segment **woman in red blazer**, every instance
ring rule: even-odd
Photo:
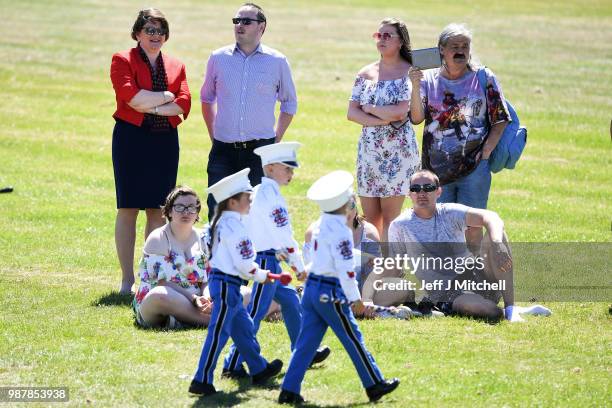
[[[141,209],[145,210],[147,219],[145,231],[145,240],[151,231],[163,225],[164,220],[160,209],[168,193],[175,187],[179,159],[178,124],[188,115],[191,104],[191,96],[187,85],[184,63],[161,52],[162,47],[169,37],[168,23],[161,11],[151,8],[140,11],[132,29],[132,38],[138,42],[137,47],[113,55],[110,74],[116,96],[117,108],[113,116],[116,121],[113,134],[112,153],[118,211],[115,226],[115,240],[122,271],[121,293],[130,293],[134,282],[133,263],[137,217]]]

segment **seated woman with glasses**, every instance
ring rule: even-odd
[[[208,237],[207,230],[199,230],[193,226],[198,221],[201,202],[196,192],[187,186],[180,186],[173,189],[167,197],[162,212],[167,221],[165,225],[152,231],[146,241],[139,269],[141,282],[133,302],[133,307],[137,324],[145,328],[155,327],[178,328],[184,325],[195,326],[208,326],[212,307],[211,302],[202,295],[207,278],[206,271],[208,263]]]

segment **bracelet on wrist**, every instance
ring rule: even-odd
[[[196,307],[197,307],[197,295],[192,295],[191,303]]]

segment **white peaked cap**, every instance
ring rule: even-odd
[[[353,177],[348,171],[339,170],[330,173],[318,179],[309,189],[307,193],[308,199],[317,202],[323,212],[331,212],[338,209],[352,199],[353,193]]]
[[[301,143],[295,142],[281,142],[277,143],[271,144],[256,148],[253,152],[261,157],[262,167],[268,164],[281,163],[293,168],[299,167],[297,160],[297,149],[301,148]]]
[[[208,193],[212,194],[216,202],[219,203],[222,201],[239,193],[252,191],[252,187],[248,178],[250,167],[242,170],[224,178],[208,188]]]

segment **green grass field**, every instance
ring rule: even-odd
[[[188,395],[187,390],[206,333],[200,330],[172,332],[136,330],[129,305],[111,293],[118,287],[120,273],[114,247],[115,198],[111,157],[114,97],[109,77],[111,53],[134,46],[129,31],[142,2],[88,0],[0,1],[3,22],[0,26],[0,186],[15,185],[15,193],[0,195],[0,386],[68,386],[71,406],[163,406],[214,405],[273,406],[278,388],[254,389],[225,380],[216,383],[225,394],[203,402]],[[529,144],[516,170],[495,174],[489,206],[503,217],[511,240],[527,242],[610,242],[612,205],[610,127],[612,107],[612,4],[608,1],[419,2],[409,1],[265,1],[269,24],[263,41],[285,53],[291,62],[299,98],[299,111],[285,138],[304,143],[300,153],[303,166],[286,192],[298,240],[318,212],[304,197],[308,186],[323,173],[342,168],[353,172],[359,126],[346,120],[347,102],[356,71],[378,57],[370,35],[385,16],[398,16],[408,22],[414,48],[434,47],[439,32],[449,21],[467,22],[474,30],[474,51],[499,77],[506,97],[512,101],[529,130]],[[612,339],[607,301],[598,303],[550,303],[554,316],[520,325],[492,325],[460,319],[361,322],[367,345],[387,377],[400,376],[403,385],[383,401],[391,406],[610,406]],[[193,99],[192,114],[180,128],[181,148],[179,182],[205,192],[205,169],[210,143],[199,109],[199,92],[208,55],[213,49],[234,41],[230,19],[240,3],[178,0],[154,2],[168,17],[172,35],[164,50],[186,62]],[[324,340],[334,351],[328,362],[307,374],[302,394],[315,405],[328,406],[367,404],[352,364],[335,337],[328,334]],[[289,360],[289,345],[283,324],[265,323],[259,335],[265,357]],[[599,274],[610,276],[609,257]],[[143,244],[139,233],[137,254]]]

